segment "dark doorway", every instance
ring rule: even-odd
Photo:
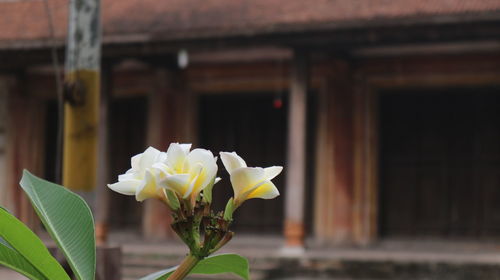
[[[49,100],[46,105],[45,126],[45,143],[44,170],[44,178],[49,181],[59,183],[60,178],[55,178],[57,177],[56,170],[57,140],[59,124],[58,110],[57,101],[53,100]]]
[[[280,107],[274,103],[273,95],[254,94],[248,95],[237,94],[231,95],[224,95],[200,96],[200,116],[199,120],[200,146],[216,153],[220,151],[235,151],[247,162],[248,166],[255,166],[266,167],[274,165],[284,166],[285,162],[286,145],[287,107],[285,103]],[[283,204],[285,192],[284,185],[284,172],[273,180],[282,195],[273,200],[252,199],[247,201],[235,214],[234,228],[241,231],[252,232],[278,232],[282,231],[283,215]],[[227,201],[233,194],[228,174],[219,159],[219,175],[223,180],[214,187],[214,208],[222,211]]]
[[[134,97],[132,98],[124,98],[111,100],[109,111],[109,129],[108,133],[109,137],[110,167],[110,178],[111,182],[116,182],[118,175],[123,173],[130,168],[130,158],[134,155],[141,153],[145,150],[147,122],[147,97]],[[137,203],[134,196],[125,196],[114,192],[110,192],[110,206],[109,224],[113,229],[128,230],[140,230],[140,226],[142,214],[142,203]]]
[[[468,89],[459,89],[382,92],[380,100],[380,176],[380,228],[382,236],[417,237],[487,238],[500,236],[500,96],[498,88]]]

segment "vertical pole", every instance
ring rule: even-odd
[[[354,191],[353,183],[354,179],[353,146],[354,139],[353,132],[353,99],[351,71],[349,63],[340,59],[332,60],[331,68],[334,72],[328,75],[327,94],[324,98],[323,103],[327,111],[322,128],[325,132],[324,147],[318,147],[317,157],[323,160],[316,166],[324,168],[320,171],[324,180],[318,179],[315,205],[315,216],[318,220],[316,226],[316,236],[320,240],[337,245],[349,244],[352,240],[353,211],[352,210]]]
[[[69,6],[69,20],[68,39],[66,59],[64,120],[63,161],[63,184],[71,189],[88,191],[94,188],[96,182],[99,110],[99,100],[100,34],[100,0],[71,0]]]
[[[309,77],[308,68],[308,58],[306,53],[295,50],[294,57],[292,63],[290,87],[289,115],[287,159],[286,186],[285,209],[285,252],[297,252],[299,253],[303,251],[305,230],[304,229],[304,217],[305,167],[306,155],[305,157],[306,141],[306,117],[308,81]]]
[[[165,149],[170,142],[174,141],[172,134],[174,130],[173,126],[175,121],[173,117],[174,110],[172,104],[174,101],[174,96],[172,93],[172,77],[173,73],[163,66],[159,66],[155,71],[155,89],[151,94],[149,98],[148,119],[148,131],[147,139],[148,145],[161,149]],[[143,219],[143,234],[145,238],[159,240],[174,236],[170,226],[171,221],[168,208],[164,204],[157,200],[145,200]]]
[[[108,101],[112,93],[113,69],[111,61],[108,66],[106,64],[102,71],[103,80],[102,81],[102,88],[99,113],[100,117],[98,137],[98,161],[96,199],[95,213],[96,231],[96,241],[98,245],[103,245],[106,243],[108,230],[107,226],[109,207],[109,190],[105,187],[109,181],[109,154],[108,131],[109,124],[108,119]]]
[[[7,178],[6,167],[7,169],[6,160],[6,146],[7,134],[6,130],[7,122],[7,100],[8,102],[7,95],[8,91],[7,86],[4,81],[0,77],[0,191],[3,195],[0,198],[0,204],[5,206],[8,202],[8,196],[7,183],[6,176]]]

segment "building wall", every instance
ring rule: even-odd
[[[305,210],[311,212],[312,234],[321,243],[337,245],[354,243],[365,244],[378,239],[379,212],[378,197],[378,158],[377,95],[379,91],[392,88],[437,87],[463,86],[470,87],[492,84],[500,85],[500,57],[496,55],[475,55],[445,56],[420,55],[404,57],[363,57],[350,60],[322,58],[312,62],[309,87],[318,94],[318,105],[315,111],[317,122],[315,149],[314,185],[307,186],[315,195]],[[147,143],[163,149],[172,141],[191,142],[197,147],[197,117],[197,101],[201,96],[208,95],[265,92],[278,95],[289,90],[289,65],[288,61],[272,62],[267,61],[252,63],[209,63],[193,65],[181,73],[160,68],[116,71],[113,76],[112,97],[121,98],[132,96],[143,96],[160,102],[150,102]],[[40,99],[49,96],[52,92],[42,85],[52,79],[48,77],[29,77],[28,92]],[[148,206],[144,213],[148,222],[144,226],[144,233],[159,228],[156,217],[149,217],[146,213],[156,213],[155,208]],[[0,117],[0,138],[5,132],[5,117]],[[0,105],[5,115],[5,97],[0,88]],[[16,146],[19,151],[32,146],[29,142]],[[0,166],[4,153],[12,149],[2,149],[0,141]],[[12,185],[17,185],[18,175],[12,179]],[[24,109],[29,102],[25,101],[18,105]],[[34,100],[32,109],[33,113],[39,100]],[[25,166],[32,161],[26,156]],[[19,115],[17,119],[22,122],[23,115]],[[17,100],[12,99],[12,108]],[[169,233],[160,233],[165,237]],[[167,112],[172,115],[163,116]]]

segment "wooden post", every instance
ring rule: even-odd
[[[103,245],[107,242],[108,229],[107,225],[109,213],[109,195],[110,191],[107,187],[109,180],[109,154],[108,131],[109,126],[108,117],[108,100],[112,94],[113,84],[113,66],[110,61],[110,64],[105,66],[102,72],[103,76],[101,87],[102,89],[99,112],[100,116],[98,139],[98,162],[97,179],[96,194],[95,217],[96,243],[99,245]]]
[[[100,37],[100,0],[80,0],[78,1],[70,1],[68,40],[66,60],[64,123],[63,174],[63,185],[74,190],[90,190],[94,188],[96,182],[99,110],[99,97]]]
[[[321,95],[320,110],[320,116],[318,124],[318,141],[316,158],[317,178],[315,200],[315,234],[319,241],[336,245],[350,243],[352,239],[352,227],[353,213],[352,208],[354,191],[353,172],[353,96],[351,70],[347,62],[336,60],[331,63],[333,73],[328,76],[327,87]]]
[[[307,54],[301,51],[295,51],[292,64],[290,86],[290,95],[288,119],[289,123],[288,128],[288,136],[286,182],[285,213],[285,226],[284,230],[285,240],[285,249],[293,249],[297,252],[303,251],[305,230],[304,229],[304,205],[306,153],[306,116],[309,69]],[[291,252],[291,250],[286,251]]]
[[[174,123],[174,110],[175,106],[173,106],[174,96],[172,86],[172,73],[164,67],[159,67],[155,72],[155,89],[151,94],[149,99],[148,118],[148,128],[147,141],[148,145],[152,146],[158,149],[165,150],[173,139]],[[169,210],[164,204],[157,200],[149,199],[144,202],[145,204],[143,216],[143,234],[146,239],[165,239],[174,235],[170,227],[171,220]]]
[[[8,91],[7,86],[5,81],[0,77],[0,193],[5,195],[0,196],[0,205],[6,205],[8,198],[5,194],[7,195],[7,182],[5,179],[7,174],[6,171],[6,128],[7,122],[6,124],[7,114],[7,95]]]
[[[377,216],[376,211],[376,193],[374,189],[376,178],[376,174],[372,173],[375,162],[377,157],[372,147],[376,147],[375,139],[373,135],[373,127],[376,115],[373,111],[373,102],[371,94],[365,81],[358,77],[355,88],[354,103],[354,181],[354,212],[353,216],[354,220],[353,228],[354,234],[354,240],[357,244],[364,245],[368,244],[373,240],[376,235],[376,220]]]

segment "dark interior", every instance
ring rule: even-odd
[[[380,99],[380,207],[380,230],[383,237],[417,237],[495,238],[500,236],[500,96],[498,88],[453,89],[396,91],[382,93]]]

